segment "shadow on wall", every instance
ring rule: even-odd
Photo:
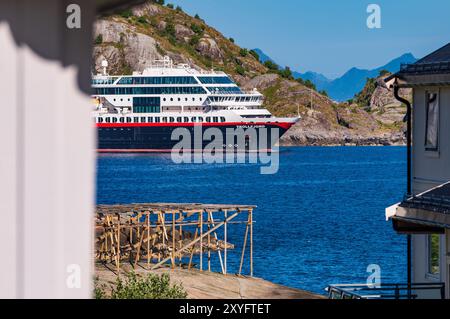
[[[59,61],[64,68],[71,66],[77,67],[77,81],[79,89],[86,94],[90,94],[90,79],[91,51],[81,49],[86,47],[86,43],[92,43],[92,22],[95,18],[95,12],[90,9],[83,10],[84,5],[88,8],[92,8],[92,4],[87,4],[92,0],[41,0],[39,1],[31,0],[17,1],[0,1],[0,24],[7,23],[18,47],[28,47],[39,56],[45,59]],[[68,29],[66,21],[70,13],[66,13],[67,6],[73,3],[79,4],[81,11],[81,29]],[[45,7],[52,9],[42,10],[45,2],[54,4]],[[1,10],[3,6],[5,10]],[[54,19],[55,15],[58,19]]]

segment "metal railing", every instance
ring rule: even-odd
[[[326,288],[329,299],[392,299],[396,300],[405,299],[445,299],[445,283],[415,283],[410,286],[407,284],[395,283],[393,284],[379,284],[375,285],[365,284],[349,284],[331,285]]]

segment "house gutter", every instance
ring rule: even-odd
[[[401,97],[399,94],[400,87],[398,85],[397,80],[395,80],[394,87],[394,95],[396,99],[400,102],[405,104],[407,108],[406,119],[407,117],[407,129],[406,133],[407,145],[407,195],[409,198],[412,194],[412,135],[412,129],[411,118],[412,110],[411,103],[407,100]],[[412,272],[412,238],[409,233],[407,236],[407,274],[408,294],[409,300],[411,296]]]

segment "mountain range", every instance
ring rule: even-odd
[[[107,72],[111,75],[131,74],[135,71],[141,72],[152,65],[152,61],[168,56],[177,64],[187,64],[200,71],[211,70],[226,72],[239,86],[246,90],[256,89],[264,95],[264,107],[277,117],[290,117],[300,115],[302,119],[284,135],[280,142],[283,145],[393,145],[404,144],[404,123],[402,122],[406,108],[395,101],[390,91],[375,90],[372,80],[354,103],[337,103],[322,93],[312,89],[305,81],[295,80],[288,73],[265,66],[259,59],[271,59],[263,53],[259,56],[247,48],[243,48],[211,26],[198,16],[190,16],[179,7],[175,8],[170,4],[164,5],[158,0],[149,0],[129,8],[98,17],[94,25],[93,72],[102,72],[103,59],[109,62]],[[319,74],[310,72],[302,76],[308,76],[317,83],[320,79],[328,81]],[[378,98],[371,99],[372,95]]]
[[[375,78],[379,75],[380,71],[385,70],[395,74],[400,68],[400,64],[416,63],[417,59],[410,53],[406,53],[392,60],[384,65],[374,69],[362,69],[354,67],[344,73],[341,77],[334,79],[328,79],[325,75],[315,72],[310,71],[303,73],[293,71],[292,73],[295,78],[301,78],[304,80],[309,80],[314,83],[319,91],[325,90],[329,97],[338,102],[346,101],[351,99],[359,92],[363,89],[367,79],[370,78]],[[276,62],[267,55],[260,49],[254,49],[258,54],[262,63],[269,61]]]

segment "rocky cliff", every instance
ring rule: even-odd
[[[206,24],[199,16],[192,17],[183,12],[181,8],[172,8],[149,1],[142,4],[112,15],[99,17],[94,27],[94,59],[93,72],[99,72],[101,68],[101,61],[106,58],[109,62],[109,73],[114,74],[130,74],[134,71],[142,71],[155,59],[168,55],[177,63],[187,63],[196,68],[221,70],[231,75],[238,84],[248,89],[256,88],[264,94],[266,107],[276,116],[295,116],[299,113],[303,117],[301,121],[282,138],[281,143],[285,145],[387,145],[404,143],[401,121],[402,107],[396,103],[388,91],[384,92],[381,88],[375,90],[369,106],[363,107],[355,103],[335,103],[327,97],[305,86],[299,81],[295,81],[291,76],[270,70],[260,62],[256,52],[237,46],[234,42]]]

